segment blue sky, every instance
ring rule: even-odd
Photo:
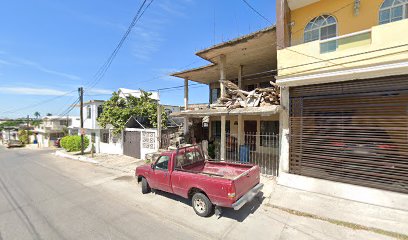
[[[98,69],[109,56],[124,33],[140,4],[141,0],[101,0],[14,0],[2,2],[0,14],[0,117],[22,117],[38,111],[43,115],[50,113],[57,115],[64,111],[77,96],[76,88],[90,82]],[[110,93],[121,87],[148,90],[183,85],[183,80],[166,76],[170,72],[200,66],[208,63],[193,54],[197,51],[227,40],[267,27],[269,23],[257,15],[240,0],[155,0],[134,29],[101,82],[85,95],[85,99],[108,99]],[[275,0],[247,0],[260,12],[275,23]],[[183,105],[183,89],[161,91],[161,103],[166,104]],[[190,91],[190,103],[208,102],[208,88],[204,86],[191,86]],[[67,92],[72,92],[62,97],[57,97]]]

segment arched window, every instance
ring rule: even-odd
[[[329,38],[336,37],[337,33],[337,23],[336,19],[332,16],[328,15],[322,15],[311,20],[307,25],[304,32],[304,42],[311,42],[311,41],[327,39]]]
[[[381,6],[379,14],[379,23],[382,24],[388,23],[404,19],[404,18],[408,18],[408,0],[385,0]]]

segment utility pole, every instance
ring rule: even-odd
[[[80,122],[81,144],[81,155],[85,154],[84,153],[84,139],[83,122],[84,124],[83,117],[83,87],[82,87],[78,88],[78,89],[80,101]]]
[[[158,149],[160,149],[161,145],[161,138],[162,122],[161,116],[162,112],[162,108],[160,104],[160,95],[158,91],[157,111],[157,133],[158,145]]]
[[[28,128],[30,124],[28,123],[30,122],[29,115],[27,115],[27,126]]]

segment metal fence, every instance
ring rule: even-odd
[[[255,164],[260,166],[262,174],[277,176],[278,172],[279,154],[279,135],[271,133],[252,133],[248,132],[243,134],[242,144],[240,146],[238,143],[238,136],[235,134],[227,134],[226,139],[226,157],[225,161],[230,162],[237,162],[247,164]],[[220,159],[220,145],[218,145],[216,151],[216,159]]]

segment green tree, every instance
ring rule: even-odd
[[[29,137],[32,133],[28,130],[19,130],[18,133],[19,139],[22,144],[29,144],[29,139],[30,141]]]
[[[52,116],[52,114],[51,113],[47,113],[46,116]]]
[[[107,101],[103,105],[103,110],[101,114],[97,120],[100,125],[104,128],[108,125],[112,125],[114,129],[113,132],[114,134],[118,134],[125,128],[125,124],[131,116],[136,116],[147,117],[150,123],[153,127],[157,127],[157,102],[150,97],[151,93],[146,92],[142,91],[141,97],[137,98],[133,96],[129,96],[125,98],[121,98],[117,92],[113,92],[112,97]],[[167,120],[167,115],[162,108],[162,126],[165,127]]]
[[[25,120],[19,119],[15,119],[17,120],[12,120],[1,123],[0,124],[0,130],[1,132],[4,128],[5,127],[12,127],[16,126],[16,127],[21,124],[25,123]]]
[[[31,120],[31,125],[35,127],[38,127],[42,122],[42,120],[33,120],[32,122]]]
[[[34,116],[38,119],[41,115],[37,110],[34,114]]]

